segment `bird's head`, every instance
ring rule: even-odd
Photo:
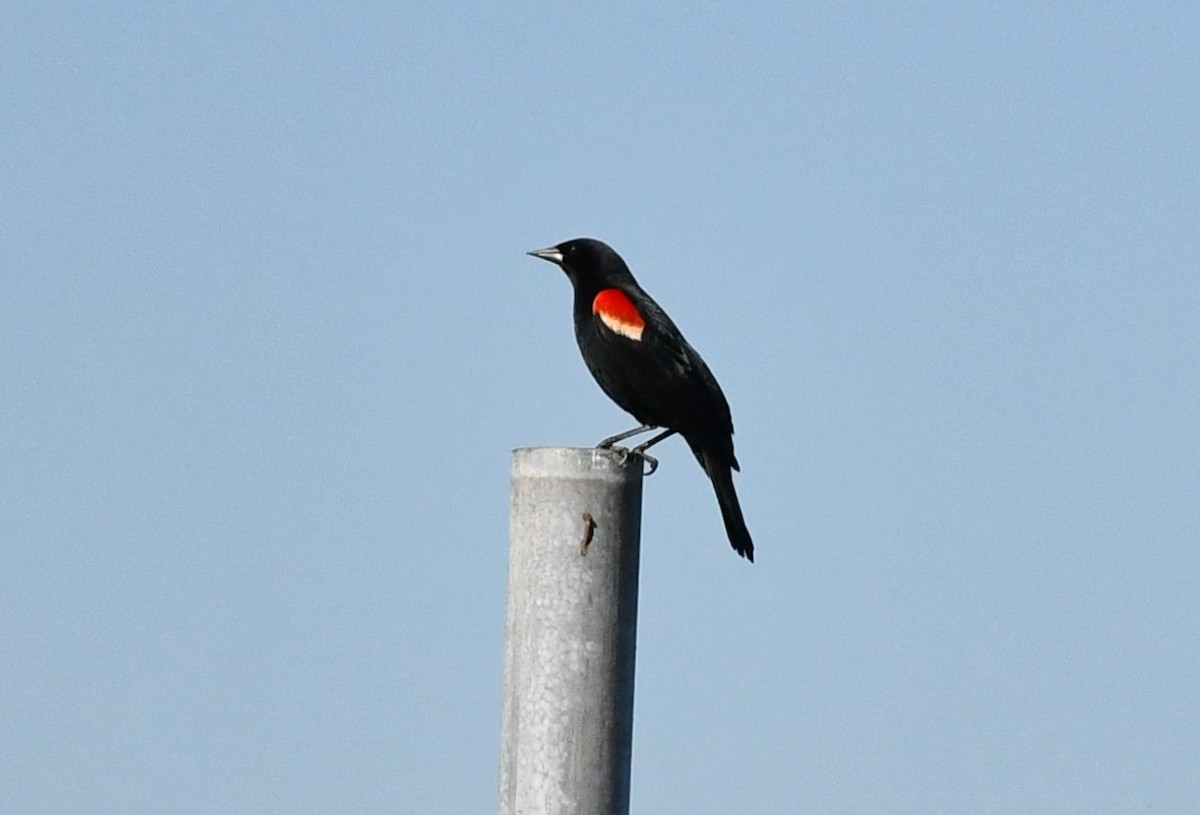
[[[532,250],[527,254],[558,264],[576,286],[610,285],[633,280],[628,268],[618,253],[602,241],[590,238],[576,238],[544,249]]]

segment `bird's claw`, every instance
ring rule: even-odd
[[[655,473],[659,465],[658,459],[648,454],[640,448],[635,448],[631,449],[621,446],[613,444],[606,446],[602,444],[597,446],[598,449],[607,449],[619,456],[618,461],[619,465],[624,466],[628,463],[630,457],[634,456],[641,459],[650,468],[644,472],[643,476],[649,476]]]

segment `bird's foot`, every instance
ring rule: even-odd
[[[645,453],[635,448],[630,454],[640,457],[649,468],[642,474],[645,478],[655,473],[659,465],[658,459]]]
[[[606,445],[603,443],[596,445],[597,449],[606,449],[618,456],[618,463],[622,466],[626,465],[631,451],[626,447],[613,444]]]
[[[659,465],[658,459],[645,452],[647,448],[657,441],[657,439],[631,449],[630,454],[640,457],[650,469],[645,471],[644,476],[649,476],[655,473]]]
[[[645,453],[641,446],[631,449],[622,446],[614,445],[606,446],[602,444],[597,446],[598,449],[607,449],[619,456],[618,463],[622,466],[628,464],[630,457],[635,457],[641,459],[644,464],[648,465],[649,469],[644,472],[644,476],[650,476],[657,470],[659,463],[656,458]]]

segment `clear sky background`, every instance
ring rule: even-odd
[[[510,448],[590,444],[631,424],[592,382],[574,348],[566,277],[523,251],[583,234],[609,241],[710,362],[734,408],[742,501],[760,556],[751,566],[730,551],[708,483],[681,441],[668,441],[646,487],[632,806],[637,813],[1194,812],[1200,789],[1200,19],[1195,3],[853,3],[571,7],[556,4],[168,4],[8,3],[0,21],[0,803],[4,813],[485,813],[496,806]]]

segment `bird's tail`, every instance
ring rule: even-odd
[[[754,546],[743,516],[733,482],[732,472],[733,466],[723,457],[711,450],[697,450],[698,456],[713,485],[729,540],[735,551],[752,563],[754,559]]]

